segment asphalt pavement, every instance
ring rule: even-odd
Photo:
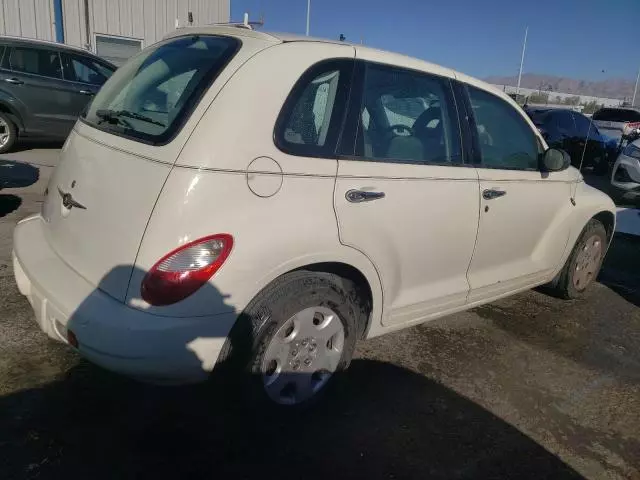
[[[632,237],[616,236],[599,281],[584,300],[562,301],[539,291],[531,291],[456,315],[362,343],[351,366],[320,404],[309,410],[296,412],[264,411],[241,399],[229,382],[216,378],[206,385],[175,388],[149,387],[104,371],[88,363],[66,347],[47,339],[36,327],[31,309],[14,284],[10,259],[12,230],[19,219],[40,209],[44,190],[59,150],[36,145],[14,154],[0,156],[0,175],[12,170],[14,186],[0,191],[0,479],[259,478],[461,479],[524,478],[640,479],[640,242]]]

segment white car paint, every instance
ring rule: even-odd
[[[242,47],[208,89],[175,138],[164,146],[152,146],[93,128],[80,120],[64,146],[61,162],[51,180],[42,214],[21,221],[15,232],[14,262],[16,281],[33,306],[39,326],[51,337],[66,342],[69,329],[78,337],[80,354],[107,368],[149,381],[178,383],[203,379],[213,368],[236,317],[263,288],[283,274],[310,265],[329,262],[347,264],[362,273],[372,294],[372,306],[365,336],[369,338],[484,303],[550,281],[562,267],[585,224],[597,213],[615,211],[610,198],[586,185],[575,168],[548,173],[434,165],[412,165],[297,156],[284,153],[274,145],[274,123],[294,84],[309,67],[328,58],[362,59],[456,79],[497,95],[516,109],[545,149],[546,144],[533,124],[508,96],[479,80],[416,59],[344,43],[271,35],[227,26],[176,30],[170,38],[193,33],[234,36],[242,40]],[[152,306],[141,297],[143,275],[165,254],[196,239],[225,231],[236,238],[230,257],[206,285],[180,302],[165,306]],[[385,201],[357,204],[346,202],[345,192],[352,189],[385,191]],[[489,203],[480,196],[484,188],[502,188],[508,195]],[[59,188],[87,208],[63,208]]]

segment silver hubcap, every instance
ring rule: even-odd
[[[595,235],[589,238],[577,257],[576,265],[573,277],[573,283],[575,288],[579,290],[585,289],[591,282],[597,273],[602,256],[602,243],[599,236]]]
[[[310,307],[299,312],[289,319],[278,329],[268,345],[263,358],[261,369],[264,388],[269,397],[278,404],[291,405],[301,403],[309,399],[322,389],[338,367],[344,347],[344,327],[338,315],[327,307]]]
[[[9,128],[7,124],[4,120],[0,118],[0,146],[3,146],[8,142],[10,134]]]

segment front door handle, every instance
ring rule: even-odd
[[[378,192],[358,190],[353,189],[346,192],[345,196],[347,200],[352,203],[359,203],[371,201],[386,197],[384,192]]]
[[[5,78],[4,81],[8,83],[19,85],[24,83],[24,82],[16,78]]]
[[[94,93],[92,91],[88,90],[80,90],[79,93],[85,95],[94,95]]]
[[[485,200],[489,200],[497,198],[504,196],[507,192],[502,190],[492,189],[485,189],[482,194],[482,195]]]

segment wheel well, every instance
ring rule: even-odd
[[[361,318],[358,325],[358,333],[360,338],[363,338],[367,331],[370,323],[373,301],[372,291],[368,281],[362,272],[351,265],[339,262],[325,262],[321,263],[313,264],[298,268],[297,270],[302,270],[331,273],[352,281],[356,287],[356,294],[365,314]]]
[[[607,240],[611,239],[614,233],[614,229],[615,219],[614,215],[609,211],[602,211],[594,216],[593,218],[601,222],[604,226],[607,233]]]
[[[3,112],[9,115],[13,121],[19,133],[22,129],[22,121],[19,115],[12,109],[4,103],[0,101],[0,112]]]

